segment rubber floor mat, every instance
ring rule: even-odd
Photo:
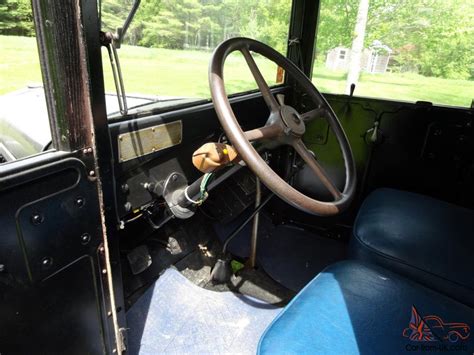
[[[293,291],[298,292],[321,271],[329,265],[346,258],[346,243],[336,240],[320,236],[315,233],[290,225],[272,225],[270,218],[263,214],[260,220],[257,255],[258,265],[273,279],[285,287]],[[241,258],[249,258],[251,227],[252,223],[249,223],[229,244],[228,250],[234,255]],[[214,229],[223,244],[229,234],[248,216],[244,214],[237,219],[224,226],[215,224]]]
[[[340,241],[318,236],[318,235],[293,226],[283,225],[279,225],[274,228],[270,234],[262,235],[257,256],[259,264],[265,271],[270,276],[276,281],[293,291],[298,292],[316,276],[320,272],[327,266],[336,262],[342,260],[346,257],[346,244]]]
[[[138,300],[127,312],[129,354],[255,354],[260,337],[266,328],[281,309],[258,300],[230,292],[216,292],[203,289],[195,285],[174,269],[167,269],[160,277]]]

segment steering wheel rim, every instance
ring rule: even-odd
[[[301,210],[315,215],[328,216],[339,214],[347,208],[353,200],[356,188],[356,168],[351,148],[346,135],[337,117],[331,107],[304,73],[290,61],[274,49],[258,41],[242,37],[237,37],[224,41],[214,50],[209,67],[209,82],[212,98],[218,118],[228,138],[241,157],[249,167],[269,189],[286,202]],[[241,51],[255,79],[265,101],[270,111],[270,115],[265,126],[249,131],[244,132],[241,128],[230,105],[225,89],[223,73],[224,64],[228,55],[235,51]],[[326,202],[311,198],[298,191],[286,182],[275,172],[268,165],[250,143],[257,140],[271,140],[274,144],[291,145],[334,197],[334,201]],[[344,160],[346,178],[344,190],[340,192],[313,156],[307,149],[301,139],[305,130],[305,123],[321,116],[325,116],[338,141]],[[318,106],[315,110],[300,114],[290,106],[279,104],[271,92],[251,55],[251,51],[262,55],[284,69],[287,74],[292,76]]]

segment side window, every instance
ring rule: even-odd
[[[36,154],[50,147],[51,137],[48,115],[42,83],[42,79],[30,0],[9,0],[0,2],[0,139],[0,164]]]
[[[352,83],[356,84],[355,95],[404,101],[428,101],[438,104],[466,107],[470,105],[474,95],[474,16],[472,0],[321,0],[314,68],[313,73],[313,81],[320,90],[327,93],[339,94],[348,93]]]
[[[158,101],[163,107],[168,103],[189,102],[210,98],[208,82],[208,65],[213,49],[222,41],[231,37],[244,36],[259,40],[286,54],[291,6],[291,0],[266,0],[260,1],[238,0],[143,0],[124,38],[124,43],[118,51],[124,82],[125,90],[129,107]],[[241,53],[233,53],[226,61],[225,72],[227,93],[232,94],[253,90],[257,87]],[[133,1],[128,0],[102,0],[102,30],[112,32],[124,22]],[[270,85],[276,85],[277,66],[263,58],[255,56],[255,60]],[[103,56],[106,90],[108,96],[113,96],[116,91],[107,50],[104,49]],[[114,105],[109,99],[107,104]]]

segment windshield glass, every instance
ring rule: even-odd
[[[231,37],[244,36],[259,40],[286,54],[291,4],[291,0],[266,0],[260,1],[236,0],[143,0],[124,38],[123,44],[118,51],[123,77],[128,106],[133,107],[139,105],[134,112],[172,106],[209,99],[210,95],[207,76],[208,65],[213,49],[222,41]],[[228,95],[257,89],[256,84],[242,56],[235,52],[227,59],[224,73]],[[115,32],[117,27],[121,27],[133,4],[133,0],[103,0],[101,9],[102,31]],[[263,58],[255,56],[256,61],[268,83],[274,86],[277,82],[277,69],[275,64]],[[106,93],[115,93],[115,86],[108,53],[104,48],[103,57],[106,89]],[[139,103],[133,101],[129,98],[145,100]]]

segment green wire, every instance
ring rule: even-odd
[[[207,198],[207,185],[214,175],[213,173],[206,173],[203,178],[200,185],[200,199],[199,199],[201,203]]]

